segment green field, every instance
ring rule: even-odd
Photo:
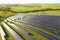
[[[9,16],[16,14],[15,12],[19,13],[23,11],[23,12],[26,11],[30,11],[37,10],[41,10],[44,9],[42,10],[47,9],[60,9],[60,4],[33,4],[35,5],[31,4],[29,5],[25,4],[27,5],[17,5],[19,6],[12,5],[8,5],[4,6],[0,5],[0,16],[6,16],[4,17]],[[60,10],[56,10],[51,12],[52,14],[53,14],[57,12],[58,12],[57,15],[59,12]],[[47,12],[43,11],[44,13],[49,12],[47,14],[50,13],[50,12],[51,11],[45,11]],[[33,13],[35,12],[31,12],[29,13]],[[40,11],[40,12],[41,12],[42,11]]]

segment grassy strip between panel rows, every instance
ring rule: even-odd
[[[54,30],[59,33],[60,33],[60,30],[52,27],[48,25],[47,27],[46,25],[46,27]],[[37,22],[32,22],[32,23],[41,25],[45,25],[44,24],[36,23]],[[28,19],[26,22],[28,21],[29,22]],[[27,24],[29,23],[27,23],[25,23]],[[23,22],[22,21],[22,23],[23,23]],[[30,25],[31,25],[31,24],[30,23]]]
[[[35,26],[29,25],[31,24],[25,24],[28,26],[36,29],[46,33],[50,35],[60,39],[60,36],[56,34],[54,34],[48,31],[41,28],[39,28]]]
[[[0,40],[2,40],[1,33],[0,35]]]
[[[16,40],[14,38],[10,33],[5,27],[3,23],[2,25],[1,25],[3,29],[5,31],[6,37],[5,35],[6,40]]]
[[[15,23],[14,24],[23,29],[30,33],[35,39],[36,37],[36,40],[49,40],[47,38],[31,30],[23,27],[22,26]]]
[[[23,38],[23,40],[29,40],[28,36],[27,38],[26,36],[27,35],[25,35],[13,27],[6,22],[5,22],[8,26],[14,30],[17,34]]]

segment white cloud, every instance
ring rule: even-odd
[[[22,4],[33,3],[60,3],[60,0],[0,0],[0,4]]]

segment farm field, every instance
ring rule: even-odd
[[[60,4],[31,4],[27,5],[29,4],[24,5],[22,4],[23,5],[17,4],[16,5],[14,4],[10,5],[0,5],[0,40],[60,40]]]

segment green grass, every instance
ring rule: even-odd
[[[17,13],[8,12],[0,11],[0,22],[1,22],[5,19],[10,16],[16,15]]]
[[[36,7],[37,8],[29,7],[31,8],[27,7],[20,6],[18,7],[12,7],[11,9],[17,12],[26,11],[36,10],[40,9]]]
[[[42,4],[42,6],[41,4],[42,8],[60,8],[60,4]]]
[[[14,38],[10,33],[5,27],[3,24],[1,25],[3,29],[6,34],[6,40],[16,40]]]
[[[29,40],[29,38],[25,35],[13,27],[6,22],[7,25],[11,28],[19,35],[25,40]]]
[[[14,7],[16,6],[11,7],[11,9],[18,12],[19,11],[28,11],[41,9],[52,8],[58,8],[59,9],[60,8],[60,4],[40,4],[34,5],[36,4],[32,5],[33,4],[29,5],[25,5],[21,6]]]
[[[56,11],[58,10],[54,11],[46,11],[34,12],[27,13],[25,14],[34,15],[43,15],[54,16],[60,16],[60,11]]]
[[[17,6],[10,6],[11,10],[17,12],[19,12],[24,11],[22,12],[26,11],[39,10],[41,9],[52,8],[60,9],[60,4],[28,4],[30,5],[26,5],[20,6],[20,5],[16,7]],[[30,14],[34,14],[46,15],[50,15],[55,16],[53,15],[58,16],[60,16],[60,10],[58,11],[46,11],[40,12],[42,11],[38,12],[30,12]],[[17,14],[18,13],[14,13],[10,11],[0,11],[0,16],[6,17],[10,17],[9,16]],[[5,9],[7,7],[8,9],[8,6],[4,6]],[[45,14],[43,14],[43,13],[44,13]]]
[[[0,16],[7,17],[14,15],[16,15],[16,13],[8,12],[0,11]]]

